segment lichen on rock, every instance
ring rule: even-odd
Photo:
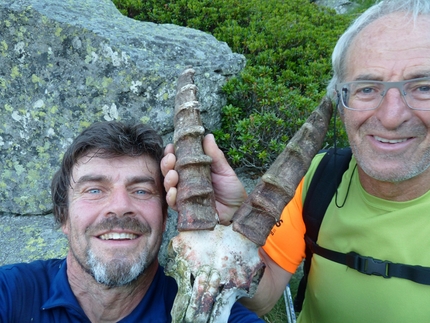
[[[195,80],[199,87],[202,118],[205,127],[211,131],[220,124],[220,109],[226,102],[221,90],[228,76],[238,74],[245,64],[245,57],[231,52],[230,48],[210,35],[190,28],[136,21],[122,16],[110,0],[75,0],[71,1],[43,0],[0,1],[0,214],[48,214],[51,209],[49,185],[52,177],[66,148],[77,134],[94,121],[117,120],[149,123],[162,134],[167,142],[171,142],[173,131],[173,115],[176,79],[185,66],[192,65],[196,68]]]

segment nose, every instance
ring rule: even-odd
[[[117,216],[134,216],[136,213],[136,208],[131,197],[129,193],[124,187],[118,187],[113,189],[110,195],[107,208],[107,215],[111,214],[115,214]]]
[[[375,110],[375,114],[383,126],[387,129],[397,129],[400,125],[409,120],[412,116],[413,112],[408,106],[403,95],[402,94],[400,89],[396,88],[391,88],[387,90],[387,91],[382,101],[380,106]]]

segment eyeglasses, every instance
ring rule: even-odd
[[[336,91],[341,98],[344,107],[351,110],[364,111],[377,109],[380,105],[389,89],[394,88],[398,89],[408,107],[414,110],[421,110],[430,111],[430,77],[423,77],[404,81],[396,82],[371,81],[363,80],[336,84],[335,87]]]

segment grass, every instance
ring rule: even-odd
[[[287,319],[285,304],[284,300],[282,296],[272,310],[272,311],[262,317],[263,318],[265,322],[272,323],[284,323],[288,322]]]

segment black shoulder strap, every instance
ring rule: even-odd
[[[343,174],[348,168],[352,153],[351,152],[350,148],[335,149],[331,148],[326,153],[319,164],[312,178],[303,206],[303,216],[306,227],[306,235],[314,241],[317,240],[319,229],[326,210],[332,199],[341,181]]]
[[[303,206],[303,217],[306,227],[306,235],[314,241],[317,240],[318,234],[325,212],[333,197],[342,179],[343,174],[348,168],[352,153],[350,147],[346,148],[336,149],[333,148],[329,149],[321,160],[312,178]]]
[[[343,174],[348,168],[352,153],[349,147],[348,148],[336,149],[332,148],[328,150],[320,162],[312,178],[303,206],[303,217],[306,228],[306,238],[316,242],[321,224],[326,210],[332,199],[341,181]],[[306,256],[304,264],[304,275],[301,280],[299,286],[295,300],[294,305],[297,312],[301,311],[303,301],[307,282],[307,278],[310,268],[312,253],[308,245],[306,248]]]
[[[417,283],[425,285],[430,285],[430,267],[425,267],[417,265],[410,265],[398,263],[394,263],[390,261],[377,259],[370,257],[362,256],[356,252],[342,253],[321,247],[313,241],[308,240],[307,243],[314,253],[332,261],[348,266],[350,268],[354,269],[363,274],[381,276],[385,278],[397,277],[410,280]]]

